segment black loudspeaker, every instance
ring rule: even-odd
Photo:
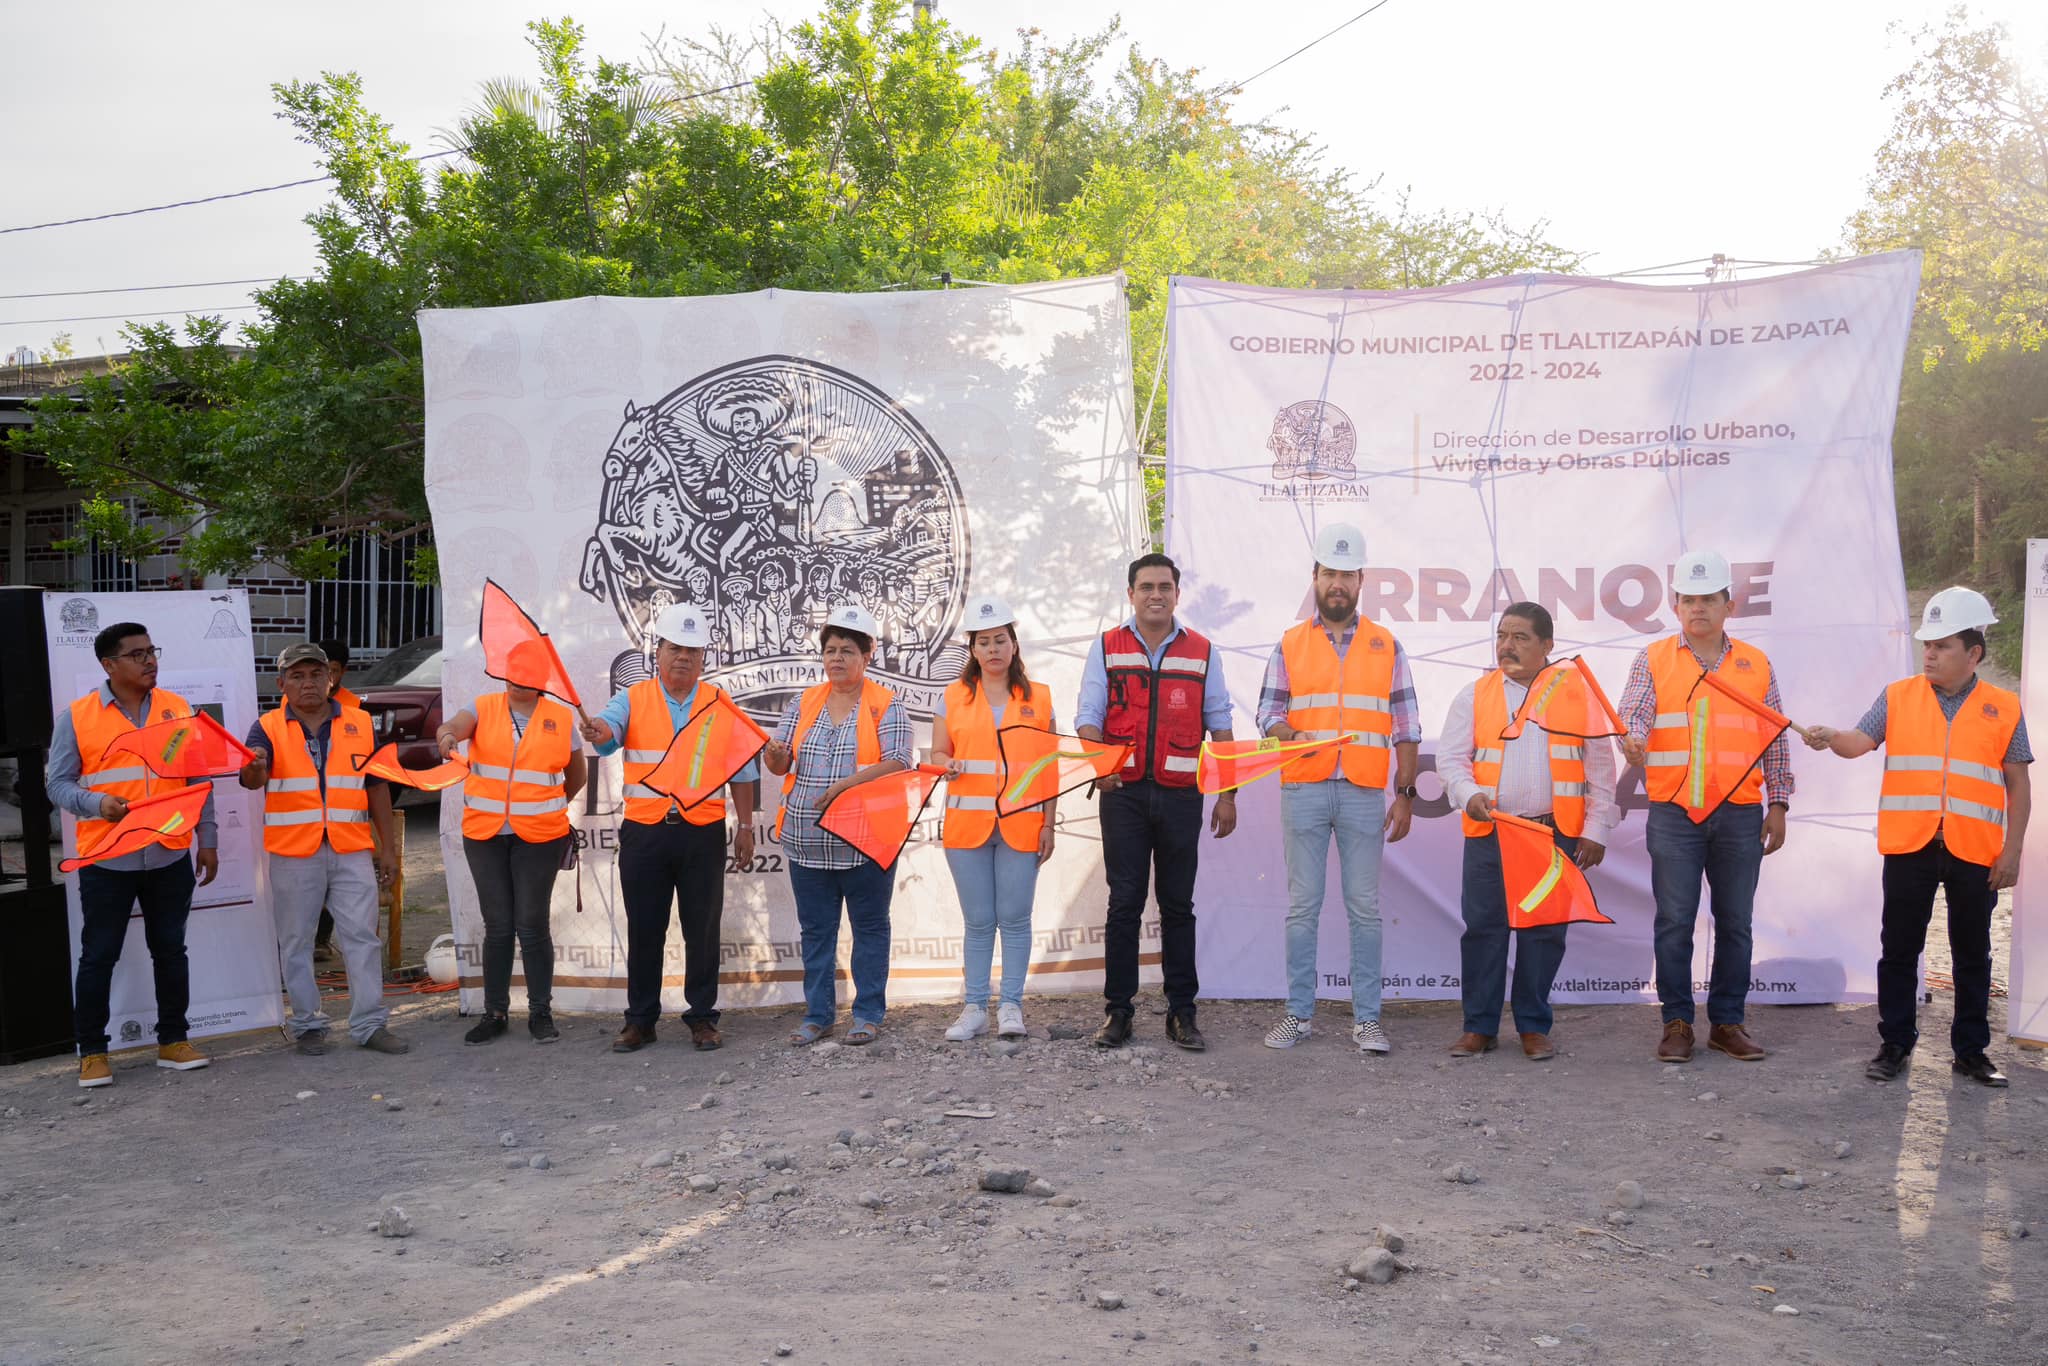
[[[70,964],[70,944],[65,888],[60,882],[37,887],[12,886],[0,890],[0,1064],[12,1064],[69,1052],[74,1046]]]
[[[5,650],[6,664],[0,671],[0,752],[47,748],[53,725],[48,657],[43,612],[43,592],[40,588],[0,587],[0,650]]]

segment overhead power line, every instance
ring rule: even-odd
[[[178,290],[182,289],[255,284],[271,284],[283,277],[279,274],[267,277],[127,287],[117,287],[59,291],[47,291],[0,295],[0,301],[50,297],[66,297]]]
[[[1245,79],[1225,88],[1239,90],[1304,53],[1383,7],[1390,0],[1379,0],[1374,4],[1306,44]]]
[[[129,320],[137,317],[166,316],[172,313],[188,316],[208,315],[236,311],[247,311],[259,307],[251,302],[242,304],[171,310],[166,314],[130,313],[12,320],[0,321],[0,327],[16,327],[47,324],[112,320]]]

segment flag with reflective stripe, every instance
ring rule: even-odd
[[[1133,746],[1060,734],[1022,725],[1000,727],[997,737],[1001,761],[1002,783],[997,795],[995,809],[1002,816],[1011,815],[1049,801],[1088,782],[1115,775],[1124,765]]]
[[[1197,786],[1200,791],[1211,794],[1232,790],[1277,772],[1299,759],[1351,743],[1357,737],[1348,733],[1334,736],[1283,742],[1273,738],[1204,742],[1201,748],[1197,771]]]
[[[641,782],[655,794],[672,798],[685,810],[714,795],[769,742],[769,735],[721,691],[678,729],[659,763]]]
[[[1549,664],[1531,683],[1520,707],[1499,738],[1510,741],[1520,736],[1525,725],[1531,723],[1550,734],[1586,739],[1623,737],[1627,730],[1582,656],[1574,656]]]
[[[1582,870],[1557,845],[1551,827],[1496,810],[1492,815],[1500,851],[1509,928],[1516,930],[1578,922],[1609,924],[1615,923],[1599,910],[1595,896]]]
[[[60,870],[67,873],[109,859],[133,853],[169,838],[187,834],[197,825],[212,785],[201,782],[131,802],[126,813],[94,846],[60,862]]]
[[[121,734],[107,746],[99,767],[108,767],[106,759],[121,753],[133,753],[155,776],[194,779],[232,775],[254,759],[254,753],[208,714],[197,712],[190,716],[162,721]]]
[[[469,776],[470,765],[459,756],[447,759],[433,768],[422,770],[407,769],[400,763],[395,742],[385,744],[358,765],[358,773],[425,791],[439,791],[461,783]],[[331,774],[328,780],[331,787],[336,781]]]
[[[506,592],[487,577],[484,588],[479,629],[487,676],[521,687],[532,688],[549,694],[580,710],[581,700],[551,639]]]
[[[1703,823],[1741,786],[1779,736],[1792,725],[1790,719],[1762,703],[1727,686],[1715,672],[1703,673],[1687,701],[1690,745],[1684,755],[1686,772],[1677,797],[1694,823]]]
[[[848,843],[884,869],[891,869],[947,769],[937,765],[922,765],[871,779],[843,790],[821,811],[817,825]]]

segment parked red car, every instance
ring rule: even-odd
[[[345,684],[361,698],[363,708],[372,716],[377,743],[396,741],[401,763],[408,768],[429,768],[440,762],[435,737],[442,721],[442,637],[424,636],[396,649],[357,676],[350,676]]]

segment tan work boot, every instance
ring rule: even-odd
[[[1668,1063],[1683,1063],[1691,1061],[1694,1045],[1693,1027],[1687,1022],[1679,1020],[1667,1022],[1664,1027],[1662,1038],[1656,1052],[1657,1060]]]
[[[1759,1061],[1765,1058],[1766,1052],[1749,1037],[1741,1024],[1713,1025],[1710,1030],[1709,1047],[1744,1062]]]
[[[210,1059],[187,1041],[180,1041],[169,1044],[160,1045],[156,1065],[160,1068],[182,1071],[201,1069],[210,1065]]]
[[[111,1085],[114,1080],[108,1055],[102,1052],[81,1057],[78,1076],[78,1085],[82,1088],[95,1088]]]
[[[1532,1061],[1543,1061],[1555,1057],[1555,1048],[1547,1034],[1527,1032],[1522,1032],[1519,1037],[1525,1057]]]
[[[1496,1049],[1498,1037],[1468,1032],[1461,1035],[1450,1049],[1450,1055],[1456,1058],[1467,1058]]]

